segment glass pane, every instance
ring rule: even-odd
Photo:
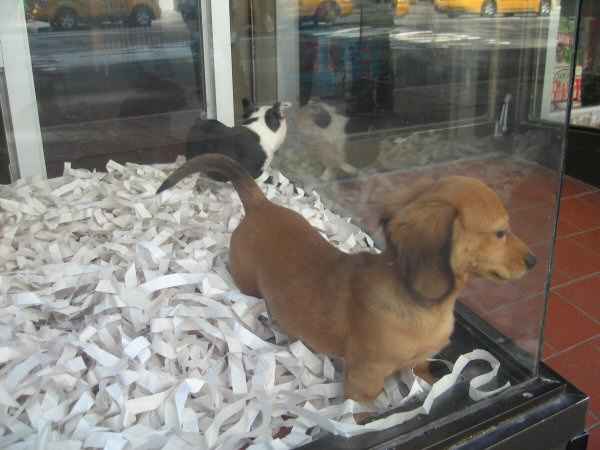
[[[581,50],[578,61],[576,84],[576,102],[573,107],[571,119],[571,124],[583,127],[600,128],[600,4],[591,0],[582,0],[582,14],[580,34],[580,46]]]
[[[197,119],[206,117],[199,5],[199,0],[78,0],[74,2],[59,0],[29,1],[29,40],[48,175],[61,175],[64,161],[72,161],[74,167],[104,169],[107,160],[138,162],[159,162],[172,161],[176,155],[184,152],[187,131]]]
[[[234,96],[236,116],[239,120],[243,114],[242,103],[242,98],[252,98],[258,103],[267,103],[277,98],[277,69],[276,52],[277,46],[275,30],[275,1],[258,1],[254,2],[236,1],[230,2],[232,42],[232,61],[234,81]]]
[[[258,106],[280,101],[291,101],[287,138],[274,157],[271,165],[307,192],[316,191],[326,206],[357,224],[374,238],[377,246],[399,252],[419,251],[398,231],[397,242],[389,223],[405,223],[412,211],[410,205],[398,206],[396,215],[385,217],[385,203],[409,190],[423,177],[441,178],[458,175],[474,178],[489,186],[505,206],[510,224],[485,224],[487,215],[497,213],[472,206],[475,216],[469,216],[470,207],[446,196],[444,202],[459,217],[452,222],[450,244],[465,245],[465,254],[451,253],[455,280],[469,280],[457,292],[457,326],[449,345],[440,350],[438,357],[453,362],[463,353],[480,348],[488,350],[503,361],[499,377],[516,385],[535,376],[543,347],[542,336],[561,175],[570,68],[574,44],[576,1],[533,0],[336,1],[328,2],[302,0],[295,2],[253,0],[234,3],[231,22],[236,108],[242,113],[241,97],[250,97]],[[454,397],[445,413],[472,405],[467,398]],[[398,273],[400,286],[410,286],[407,272]],[[461,242],[458,229],[472,237],[474,244]],[[298,66],[281,63],[292,54]],[[427,234],[413,236],[414,241],[429,239]],[[482,244],[485,235],[490,236],[489,246]],[[431,304],[420,305],[430,310]]]
[[[356,3],[352,15],[337,17],[335,24],[314,20],[314,11],[302,11],[298,30],[300,43],[299,110],[295,116],[298,134],[288,138],[285,146],[276,156],[273,163],[292,178],[314,188],[374,233],[378,232],[378,216],[372,206],[389,191],[409,186],[418,177],[429,175],[436,177],[459,174],[479,178],[497,191],[510,213],[512,230],[537,253],[539,265],[521,280],[499,284],[474,278],[460,295],[462,302],[489,321],[493,322],[530,354],[529,369],[535,369],[544,308],[544,291],[554,228],[555,200],[558,191],[565,115],[554,125],[543,120],[541,111],[553,90],[546,59],[553,57],[558,38],[564,35],[563,23],[573,23],[574,5],[529,1],[497,2],[390,2],[364,2]],[[322,134],[314,120],[322,113],[338,120]],[[337,146],[325,139],[335,133]],[[529,321],[519,321],[526,309]]]
[[[16,303],[10,311],[21,324],[34,356],[10,355],[10,412],[23,420],[9,430],[8,443],[31,437],[37,409],[64,410],[67,420],[52,422],[48,439],[86,438],[86,445],[156,447],[240,448],[282,437],[281,447],[296,446],[334,431],[347,436],[364,431],[355,421],[393,412],[394,433],[404,435],[494,404],[499,394],[535,378],[541,356],[562,165],[575,28],[576,0],[212,0],[212,28],[231,38],[204,44],[197,0],[39,0],[28,5],[32,62],[49,177],[62,174],[63,164],[109,171],[107,176],[69,168],[63,178],[20,183],[10,188],[11,228],[8,275],[2,287]],[[110,159],[122,162],[172,162],[179,153],[224,152],[249,170],[268,199],[295,209],[296,215],[264,202],[250,180],[236,184],[244,201],[243,209],[230,185],[190,182],[179,191],[153,196],[153,189],[176,164],[148,167],[105,163]],[[213,95],[217,109],[225,103],[221,85],[202,61],[214,61],[230,70],[237,128],[231,130],[207,117]],[[31,230],[21,222],[20,201],[25,202]],[[49,387],[42,383],[28,383],[37,376],[48,376]],[[11,397],[22,377],[23,396]],[[4,327],[5,341],[14,337],[14,328]]]

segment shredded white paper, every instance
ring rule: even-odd
[[[229,185],[216,185],[202,193],[195,190],[193,177],[157,197],[154,192],[174,165],[160,166],[121,165],[109,161],[106,174],[73,169],[67,163],[63,178],[22,180],[0,191],[0,448],[5,450],[148,449],[290,449],[308,442],[322,430],[347,437],[394,426],[421,414],[428,414],[436,398],[455,384],[469,361],[486,360],[492,368],[469,382],[469,396],[476,401],[506,388],[487,390],[483,387],[496,378],[500,362],[482,349],[461,356],[451,367],[451,372],[432,386],[410,373],[389,379],[375,406],[384,410],[418,400],[416,408],[359,426],[352,414],[369,411],[368,407],[343,398],[342,378],[338,362],[314,353],[301,342],[288,343],[283,334],[269,326],[264,301],[237,292],[226,267],[229,238],[243,215],[238,196]],[[374,250],[372,240],[354,225],[325,208],[317,193],[304,194],[279,173],[274,174],[275,184],[261,184],[269,198],[302,214],[329,240],[345,251]]]

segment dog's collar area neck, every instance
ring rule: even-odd
[[[398,284],[400,289],[406,292],[407,296],[413,304],[423,308],[427,308],[442,304],[455,297],[455,293],[465,285],[467,275],[457,275],[449,281],[448,289],[438,297],[432,298],[423,295],[408,282],[405,276],[401,273],[397,266],[397,262],[393,252],[387,250],[376,256],[381,258],[380,262],[389,272],[392,279]]]
[[[407,279],[407,274],[402,274],[397,265],[397,251],[393,246],[389,246],[379,255],[382,259],[383,264],[393,272],[394,279],[401,284],[403,289],[408,293],[411,300],[416,304],[425,307],[433,306],[444,302],[453,296],[454,292],[465,284],[468,276],[467,274],[457,274],[450,268],[452,275],[449,279],[449,285],[447,290],[440,296],[433,298],[425,296],[418,292]]]
[[[454,292],[456,292],[456,283],[453,279],[445,293],[440,296],[436,298],[432,298],[426,297],[421,294],[417,291],[411,286],[403,280],[402,282],[405,288],[409,292],[411,300],[416,304],[425,307],[429,307],[437,305],[443,303],[448,300],[454,297]]]

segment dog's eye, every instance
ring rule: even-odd
[[[501,230],[496,232],[496,237],[499,239],[501,239],[505,237],[507,233],[506,230]]]

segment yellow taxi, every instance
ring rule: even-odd
[[[400,17],[405,15],[409,13],[410,9],[410,4],[412,0],[395,0],[394,12],[396,17]]]
[[[458,13],[472,13],[479,14],[483,16],[494,16],[499,13],[536,13],[543,16],[549,15],[551,11],[551,0],[434,0],[434,8],[438,11],[447,13],[450,15],[454,15]]]
[[[436,11],[441,12],[446,12],[448,9],[448,0],[434,0],[433,4]]]
[[[353,4],[352,0],[299,0],[299,12],[301,18],[310,18],[314,20],[315,24],[319,22],[334,23],[340,17],[349,16],[353,11]]]
[[[54,29],[71,30],[76,28],[83,22],[96,22],[124,20],[131,26],[150,26],[153,20],[160,18],[161,12],[158,0],[37,0],[31,11],[31,17],[36,20],[51,22],[50,23]]]

